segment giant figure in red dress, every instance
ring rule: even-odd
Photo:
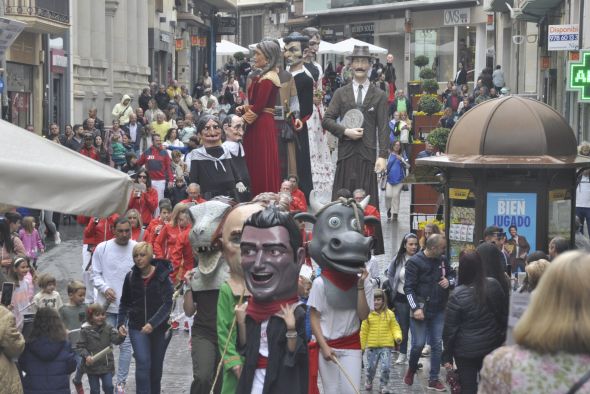
[[[251,179],[252,196],[265,192],[275,192],[280,186],[280,173],[274,113],[280,82],[276,69],[278,61],[281,57],[281,50],[277,40],[266,40],[257,44],[254,56],[254,67],[262,71],[257,76],[253,77],[248,92],[248,104],[237,108],[236,112],[242,117],[247,127],[243,142],[247,166]]]

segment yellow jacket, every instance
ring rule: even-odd
[[[361,342],[361,347],[364,351],[367,348],[393,347],[396,343],[400,343],[402,340],[402,332],[393,312],[387,308],[382,312],[371,311],[367,319],[362,322],[360,334]]]

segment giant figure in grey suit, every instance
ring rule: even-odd
[[[350,59],[354,77],[352,83],[337,89],[323,119],[322,126],[339,139],[337,166],[331,199],[336,200],[336,192],[342,187],[352,191],[361,187],[370,195],[370,204],[379,207],[378,196],[378,182],[376,173],[385,172],[388,153],[388,98],[383,91],[370,84],[368,75],[371,65],[371,56],[367,46],[355,46]],[[360,109],[364,116],[362,127],[358,128],[347,128],[338,122],[350,109]]]

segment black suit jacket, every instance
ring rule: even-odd
[[[364,131],[362,139],[353,141],[344,136],[345,127],[336,121],[341,118],[351,109],[357,108],[353,90],[353,84],[350,83],[336,90],[328,108],[325,113],[322,123],[323,128],[327,130],[339,139],[338,154],[338,161],[342,160],[357,154],[361,155],[363,159],[373,162],[377,160],[377,147],[378,151],[378,157],[387,159],[388,153],[389,132],[388,127],[388,97],[384,92],[371,84],[368,89],[363,104],[360,109],[364,116],[363,126]]]

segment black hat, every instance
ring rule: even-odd
[[[364,58],[373,59],[373,57],[370,53],[369,51],[369,47],[365,45],[363,46],[355,45],[353,51],[351,55],[347,56],[347,59],[359,58]]]

